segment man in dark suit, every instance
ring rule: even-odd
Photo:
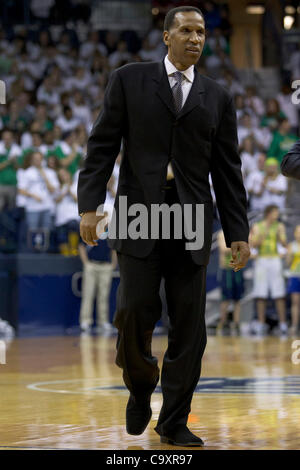
[[[118,230],[114,239],[110,239],[110,246],[117,250],[120,273],[117,307],[114,323],[118,330],[116,364],[123,369],[123,379],[130,393],[126,411],[126,431],[131,434],[142,434],[151,418],[150,399],[159,379],[157,360],[151,353],[152,332],[161,314],[161,303],[159,295],[160,282],[164,277],[169,319],[168,347],[164,356],[161,377],[163,404],[155,430],[161,437],[161,441],[176,445],[201,446],[204,442],[188,430],[186,425],[194,391],[200,376],[202,356],[206,345],[205,310],[206,272],[211,246],[213,208],[209,179],[211,173],[226,244],[232,251],[232,268],[237,271],[245,266],[249,256],[246,199],[240,168],[240,159],[237,150],[236,116],[231,97],[227,91],[212,80],[200,74],[194,66],[199,60],[205,41],[205,27],[202,12],[193,7],[178,7],[168,12],[165,19],[163,38],[169,53],[162,62],[128,64],[113,72],[106,91],[103,108],[96,121],[88,141],[87,157],[79,178],[78,190],[79,212],[83,213],[81,223],[81,236],[85,242],[92,245],[98,237],[96,226],[102,216],[96,214],[97,207],[104,203],[107,183],[112,171],[122,138],[124,147],[115,206],[117,220],[125,215],[119,197],[126,196],[128,208],[137,203],[143,204],[150,213],[155,204],[178,204],[184,209],[187,205],[191,207],[193,218],[182,223],[195,231],[197,227],[197,206],[204,204],[204,244],[190,249],[186,248],[187,235],[176,239],[177,226],[172,228],[169,239],[164,238],[161,227],[158,238],[143,235],[139,238],[121,235]],[[146,225],[155,225],[150,216]]]
[[[300,140],[298,140],[284,157],[281,164],[281,171],[284,176],[293,178],[298,179],[300,180]]]

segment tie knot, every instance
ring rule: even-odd
[[[173,75],[177,82],[179,82],[181,84],[183,78],[183,74],[181,72],[177,71],[173,73]]]

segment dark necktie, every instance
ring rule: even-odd
[[[177,71],[173,74],[173,75],[176,80],[176,84],[174,85],[172,89],[174,100],[175,107],[177,115],[179,113],[182,107],[183,100],[182,83],[183,76],[181,72]]]

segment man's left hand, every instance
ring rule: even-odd
[[[230,262],[230,265],[233,269],[236,272],[245,267],[247,263],[250,256],[250,251],[248,243],[243,241],[237,241],[231,243],[231,248],[232,258]]]

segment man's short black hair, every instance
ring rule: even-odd
[[[204,16],[203,14],[199,8],[192,6],[180,6],[169,10],[165,17],[164,22],[164,31],[169,31],[173,25],[175,15],[180,12],[187,12],[194,11],[201,15],[204,20]]]

